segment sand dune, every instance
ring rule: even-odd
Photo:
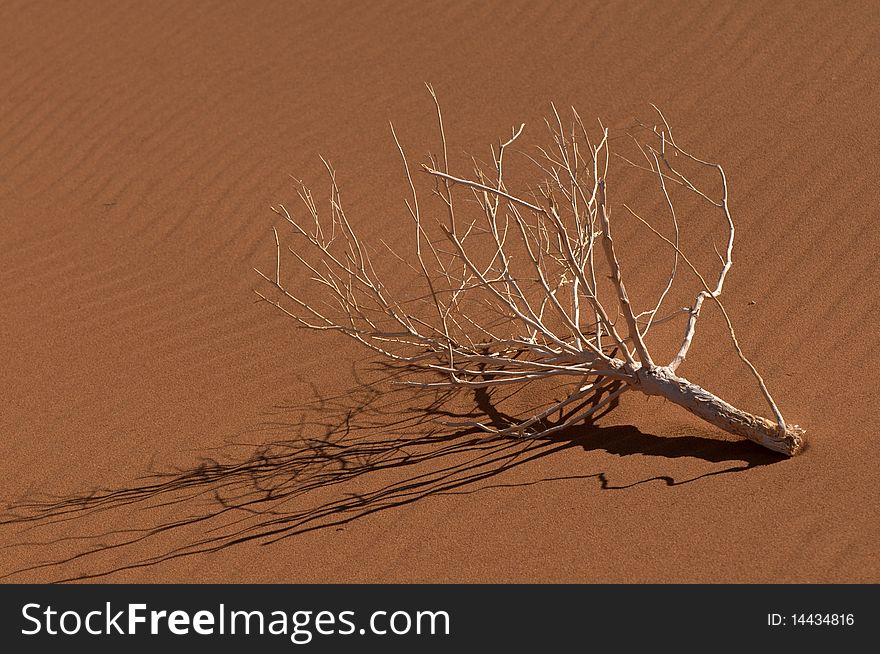
[[[880,582],[874,423],[880,406],[866,376],[880,363],[875,342],[880,280],[877,184],[880,14],[875,2],[829,8],[818,3],[457,3],[436,7],[389,3],[5,3],[0,9],[0,410],[2,500],[11,507],[0,529],[0,574],[6,582],[90,579],[114,581],[353,581]],[[290,173],[324,190],[319,153],[335,163],[351,217],[370,239],[406,244],[405,183],[387,125],[391,119],[414,161],[437,146],[427,80],[441,96],[457,156],[481,154],[520,121],[537,130],[552,101],[620,126],[658,103],[693,150],[726,165],[739,238],[726,301],[741,337],[788,417],[809,429],[810,449],[787,461],[725,436],[660,401],[630,396],[580,437],[557,443],[477,443],[438,434],[438,415],[376,383],[368,355],[338,338],[303,332],[254,296],[254,266],[272,266],[271,204],[296,202]],[[735,403],[761,407],[747,372],[736,369],[720,321],[706,318],[687,364],[687,375]],[[382,458],[399,434],[411,440],[408,451]],[[634,226],[619,233],[635,252],[643,245]],[[226,507],[234,499],[253,498],[256,513]],[[331,445],[345,434],[355,445],[341,453]]]

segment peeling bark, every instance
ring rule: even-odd
[[[780,429],[776,422],[739,409],[696,384],[676,375],[667,367],[656,367],[652,369],[641,368],[635,372],[635,382],[630,383],[634,388],[646,394],[661,396],[674,403],[681,406],[700,418],[730,433],[744,437],[772,450],[791,456],[801,452],[804,446],[803,431],[799,426],[786,424],[784,431]]]

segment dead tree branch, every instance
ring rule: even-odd
[[[442,112],[431,87],[443,153],[419,168],[435,181],[432,191],[444,208],[437,217],[420,198],[406,154],[392,126],[392,135],[403,164],[410,195],[405,204],[414,228],[415,251],[410,258],[392,252],[394,258],[421,281],[422,291],[406,300],[396,299],[376,270],[370,249],[359,239],[346,216],[333,168],[325,161],[331,184],[327,214],[320,212],[308,187],[298,189],[307,213],[301,220],[281,205],[274,211],[288,223],[298,244],[285,250],[321,290],[316,298],[305,298],[282,279],[282,249],[276,232],[276,263],[272,276],[256,271],[275,292],[272,297],[257,290],[257,295],[309,329],[340,332],[414,374],[406,383],[423,389],[484,388],[554,379],[571,381],[569,394],[516,424],[501,430],[481,424],[472,425],[492,432],[530,436],[547,434],[546,419],[557,412],[568,411],[566,420],[553,426],[554,431],[583,421],[630,389],[664,397],[714,425],[791,456],[803,447],[803,429],[786,422],[760,374],[744,353],[720,297],[733,262],[735,228],[730,209],[727,176],[720,165],[698,158],[679,146],[665,117],[657,108],[658,127],[639,126],[643,139],[628,133],[644,160],[638,163],[615,152],[624,162],[653,175],[674,229],[669,237],[625,203],[626,212],[671,250],[672,264],[659,296],[638,312],[626,286],[608,198],[608,171],[612,153],[608,129],[601,125],[594,139],[575,110],[567,127],[555,107],[548,126],[552,143],[527,158],[541,175],[526,195],[508,187],[508,153],[525,131],[522,125],[492,152],[492,166],[476,164],[471,175],[451,174]],[[706,299],[721,311],[737,354],[755,379],[774,420],[744,412],[675,373],[688,356]],[[681,225],[670,189],[687,192],[717,214],[727,236],[718,271],[710,277],[683,251]],[[666,365],[650,353],[648,338],[654,327],[684,320],[681,342]],[[681,264],[700,285],[691,305],[659,315],[680,277]],[[716,173],[721,185],[717,196],[700,187],[687,167]],[[579,401],[614,383],[616,388],[601,402],[576,410]]]

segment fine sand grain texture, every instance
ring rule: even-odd
[[[880,582],[876,375],[878,369],[880,140],[875,117],[880,102],[880,4],[675,2],[484,3],[90,2],[0,2],[0,474],[3,505],[0,574],[5,582],[76,580],[156,582]],[[273,269],[272,204],[296,205],[289,174],[304,178],[322,200],[326,185],[318,154],[334,162],[350,216],[366,239],[405,247],[413,236],[403,203],[407,188],[387,123],[391,120],[414,162],[438,146],[427,80],[441,97],[454,156],[480,155],[522,121],[536,137],[551,101],[620,127],[659,104],[691,151],[725,165],[739,235],[725,301],[747,354],[759,365],[786,418],[808,429],[809,450],[789,460],[721,434],[662,401],[631,394],[593,425],[552,443],[484,442],[441,426],[448,414],[495,410],[485,398],[463,397],[439,407],[381,386],[369,354],[340,337],[303,331],[254,295],[254,266]],[[683,374],[746,409],[761,409],[757,387],[736,359],[719,316],[707,310]],[[635,225],[621,222],[615,239],[636,257],[657,252]],[[645,274],[630,266],[630,288]]]

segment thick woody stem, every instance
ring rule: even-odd
[[[796,425],[785,425],[785,429],[781,430],[776,422],[738,409],[710,392],[684,378],[678,376],[668,367],[656,367],[652,369],[641,368],[636,373],[635,388],[648,395],[657,395],[683,407],[700,418],[730,433],[744,437],[772,450],[791,456],[799,453],[804,448],[803,429]]]

